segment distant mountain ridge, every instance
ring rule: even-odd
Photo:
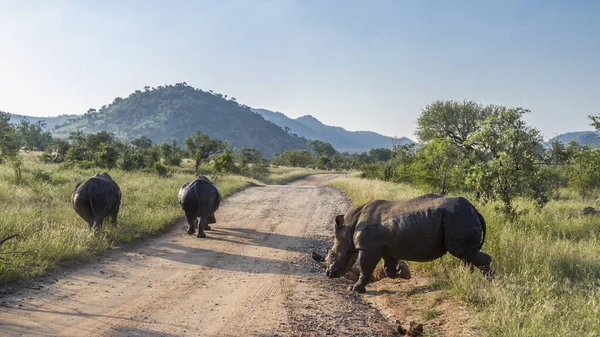
[[[573,141],[581,145],[588,145],[596,147],[600,145],[600,140],[596,137],[600,136],[600,132],[594,131],[579,131],[575,132],[570,132],[559,135],[550,139],[547,143],[551,143],[555,141],[558,141],[566,145],[570,142]]]
[[[67,122],[67,121],[71,119],[75,119],[81,117],[81,115],[72,115],[74,114],[66,115],[68,114],[51,117],[39,117],[29,116],[14,114],[9,113],[10,119],[10,123],[15,124],[19,124],[22,120],[27,119],[30,123],[34,124],[40,121],[44,121],[45,125],[45,130],[51,130],[58,126],[63,124]]]
[[[265,109],[254,108],[253,111],[260,114],[266,119],[278,125],[283,128],[289,128],[289,132],[305,138],[325,141],[331,144],[336,149],[341,152],[355,153],[368,151],[374,148],[392,148],[392,137],[385,136],[371,131],[348,131],[341,127],[325,125],[313,116],[307,115],[293,119],[280,112],[276,112]],[[398,138],[398,144],[415,143],[406,137]]]

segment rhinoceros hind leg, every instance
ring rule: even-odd
[[[205,235],[204,231],[208,225],[207,222],[208,222],[208,218],[206,217],[200,217],[200,220],[198,226],[198,232],[197,237],[200,238],[206,238],[206,233]]]
[[[394,258],[390,256],[384,256],[383,258],[384,262],[383,267],[384,265],[384,271],[386,276],[393,279],[398,277],[398,265],[399,259]]]
[[[489,255],[480,251],[476,250],[474,251],[470,251],[466,253],[462,256],[460,256],[461,260],[464,263],[473,265],[479,269],[480,269],[484,276],[489,280],[494,279],[495,272],[490,266],[492,259]]]
[[[188,224],[189,228],[188,229],[187,234],[192,235],[195,233],[195,229],[197,226],[197,219],[194,217],[186,214],[186,220]]]
[[[407,279],[407,280],[411,279],[411,275],[410,270],[408,266],[405,261],[399,260],[398,263],[398,268],[400,272],[398,276],[403,279]]]

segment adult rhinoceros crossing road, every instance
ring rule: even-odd
[[[350,205],[341,192],[329,187],[313,186],[314,181],[322,181],[335,175],[322,175],[301,180],[293,184],[282,186],[253,187],[223,200],[218,211],[218,226],[214,226],[207,238],[200,240],[185,233],[183,221],[161,236],[101,257],[97,263],[54,271],[34,289],[21,289],[10,295],[3,295],[0,311],[0,336],[30,335],[43,336],[273,336],[325,335],[348,336],[389,336],[394,329],[380,313],[365,302],[362,296],[347,291],[344,286],[349,281],[341,279],[331,280],[312,261],[309,253],[329,246],[334,216],[346,211]]]

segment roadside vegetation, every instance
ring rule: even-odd
[[[405,146],[396,148],[389,160],[363,167],[362,178],[339,178],[329,183],[345,191],[355,205],[376,199],[403,200],[426,193],[466,196],[481,211],[487,222],[486,241],[482,250],[491,255],[497,275],[493,282],[486,281],[479,272],[469,273],[459,266],[459,260],[448,254],[439,260],[426,263],[411,262],[410,267],[427,274],[432,285],[427,289],[445,292],[466,303],[478,326],[490,336],[597,336],[600,328],[600,214],[584,215],[581,211],[588,206],[597,207],[600,188],[600,150],[571,143],[567,145],[555,143],[544,146],[537,130],[524,122],[522,116],[527,111],[496,106],[482,106],[473,102],[438,101],[425,108],[418,122],[417,133],[421,141],[419,147]],[[597,117],[590,116],[595,127],[600,130]]]

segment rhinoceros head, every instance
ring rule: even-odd
[[[325,261],[327,266],[326,275],[331,278],[335,278],[343,276],[352,266],[356,260],[358,253],[353,244],[353,226],[344,226],[344,215],[339,215],[335,217],[334,240],[334,245],[328,252]]]

